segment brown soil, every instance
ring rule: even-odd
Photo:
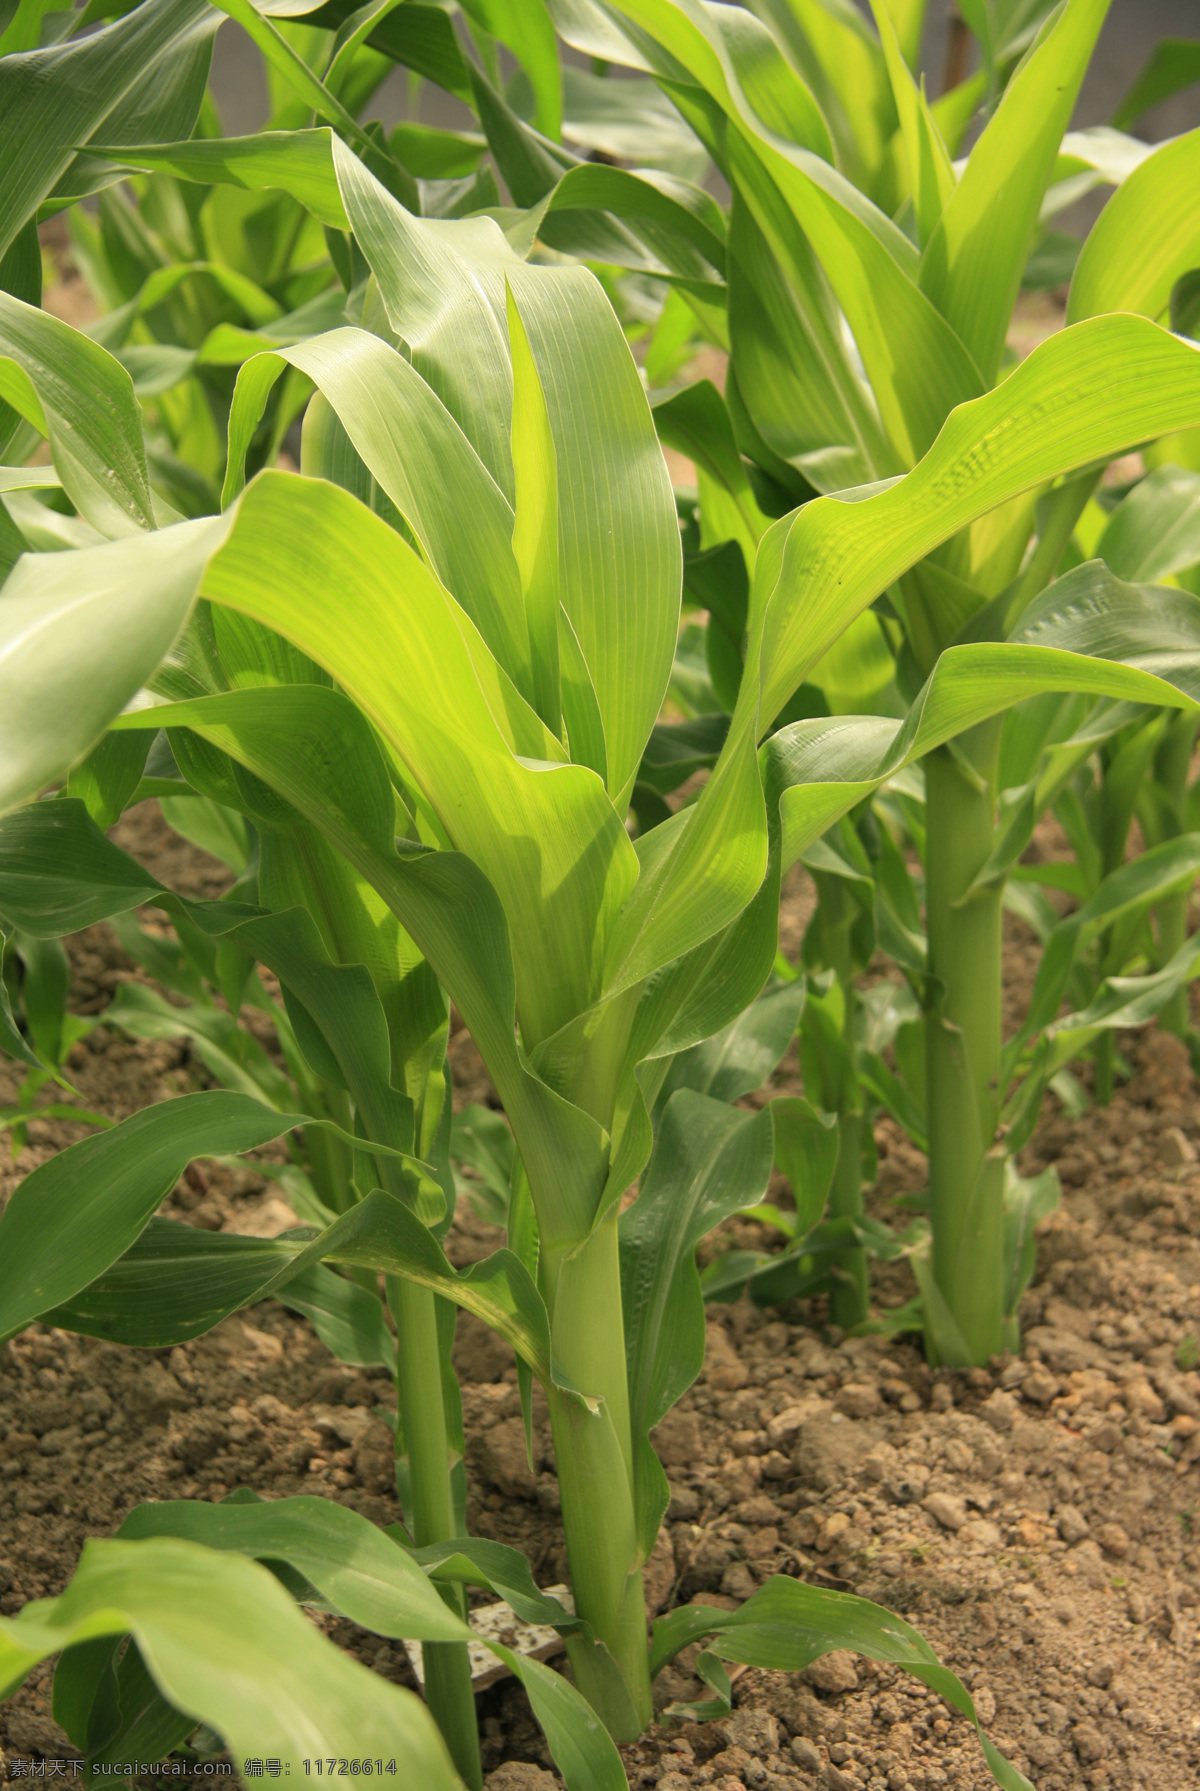
[[[744,1302],[710,1312],[707,1370],[658,1435],[674,1496],[650,1575],[655,1600],[735,1603],[776,1571],[856,1591],[904,1613],[969,1685],[996,1741],[1043,1791],[1191,1791],[1200,1784],[1197,1618],[1200,1584],[1200,1376],[1194,1367],[1200,1327],[1200,1116],[1183,1047],[1152,1032],[1122,1041],[1136,1074],[1108,1107],[1071,1124],[1052,1101],[1022,1168],[1056,1162],[1065,1187],[1062,1211],[1043,1226],[1020,1359],[969,1373],[930,1372],[912,1341],[844,1340],[824,1326],[821,1302],[760,1313]],[[143,1353],[35,1327],[0,1351],[0,1612],[62,1590],[85,1536],[109,1534],[135,1503],[172,1495],[216,1499],[243,1482],[270,1496],[318,1490],[384,1523],[399,1516],[389,1477],[389,1432],[373,1408],[394,1398],[387,1378],[339,1366],[301,1321],[267,1302],[183,1349]],[[800,1677],[743,1670],[726,1723],[660,1723],[625,1755],[632,1785],[755,1791],[979,1791],[990,1782],[970,1726],[907,1675],[837,1654]],[[526,1466],[512,1356],[477,1323],[461,1321],[456,1355],[465,1393],[473,1531],[525,1548],[543,1585],[567,1577],[548,1435],[538,1424],[536,1475]],[[83,1100],[115,1117],[206,1080],[183,1046],[124,1042],[100,1025],[75,1052],[70,1071]],[[251,1162],[235,1173],[208,1164],[178,1187],[166,1210],[213,1229],[277,1231],[290,1215]],[[548,1757],[520,1690],[509,1680],[481,1695],[481,1724],[495,1791],[549,1791]],[[49,1714],[49,1665],[0,1709],[0,1777],[18,1760],[71,1757]],[[175,839],[148,806],[122,822],[123,842],[184,893],[217,894],[224,873]],[[128,968],[112,935],[98,926],[70,941],[77,1010],[97,1013]],[[887,1120],[879,1125],[875,1211],[924,1180],[922,1159]],[[403,1651],[343,1622],[321,1620],[333,1639],[394,1680],[412,1683]],[[18,1162],[0,1177],[0,1193],[82,1129],[36,1120]],[[468,1035],[457,1029],[451,1049],[460,1100],[496,1098]],[[451,1236],[459,1263],[487,1254],[500,1236],[466,1210]],[[1009,949],[1010,995],[1019,1005],[1032,972],[1032,944],[1014,925]],[[686,1656],[658,1680],[661,1702],[704,1695]],[[913,1291],[904,1268],[877,1273],[880,1304],[896,1305]],[[731,1241],[761,1243],[766,1233],[745,1223],[729,1227]],[[788,900],[787,937],[798,936],[799,883]],[[774,1088],[796,1088],[795,1065],[784,1060]],[[0,1098],[10,1099],[19,1078],[0,1065]]]

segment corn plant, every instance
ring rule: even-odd
[[[857,758],[846,796],[857,799],[909,759],[907,743],[953,653],[1055,640],[1089,655],[1083,692],[1099,657],[1126,657],[1116,616],[1128,603],[1155,614],[1165,599],[1129,595],[1083,569],[1046,590],[1111,451],[1105,447],[1039,477],[893,576],[885,567],[871,598],[910,707],[905,725],[791,719],[812,712],[802,687],[851,615],[778,604],[774,624],[769,602],[822,511],[814,496],[858,485],[861,504],[886,509],[951,439],[970,406],[1042,375],[1129,326],[1101,315],[1118,309],[1168,319],[1172,289],[1195,261],[1195,224],[1184,197],[1200,148],[1196,132],[1152,151],[1110,132],[1063,134],[1106,7],[1102,0],[1073,0],[1045,16],[1020,62],[997,89],[986,127],[960,170],[909,66],[889,9],[876,5],[871,68],[886,72],[896,119],[898,161],[907,172],[895,219],[847,176],[838,133],[797,68],[818,61],[826,84],[860,79],[847,60],[836,67],[817,9],[797,4],[779,38],[748,14],[627,1],[554,10],[561,33],[577,48],[654,72],[722,168],[732,187],[727,270],[730,365],[726,415],[693,413],[692,454],[716,497],[710,541],[735,534],[755,559],[745,665],[761,660],[759,730],[784,722],[776,740],[837,741]],[[984,1360],[1013,1335],[1005,1288],[1006,1129],[1033,1091],[1009,1095],[1008,1078],[1022,1061],[1000,1058],[1000,915],[1007,870],[1029,837],[998,784],[1003,725],[997,719],[958,730],[923,761],[926,946],[910,969],[924,1006],[931,1233],[929,1263],[917,1256],[930,1350],[942,1360]],[[1015,373],[1003,355],[1010,315],[1043,212],[1063,202],[1080,176],[1122,182],[1077,260],[1064,338],[1044,345]],[[894,742],[902,757],[870,759],[871,736]],[[729,737],[751,700],[744,673]],[[1087,636],[1081,622],[1090,610],[1114,619]],[[787,658],[780,644],[804,635],[806,648]],[[807,496],[793,520],[770,517]],[[1176,432],[1151,426],[1138,440]]]

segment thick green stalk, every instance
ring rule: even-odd
[[[939,1354],[965,1353],[968,1362],[983,1363],[1002,1348],[1004,1292],[1004,1158],[997,1146],[999,1061],[1001,1044],[1001,887],[972,892],[972,884],[991,853],[994,835],[994,767],[1000,729],[986,723],[956,743],[958,754],[942,747],[925,759],[927,844],[927,924],[932,985],[926,1028],[929,1160],[934,1282],[962,1343],[934,1345]]]
[[[442,1392],[442,1377],[434,1295],[427,1289],[399,1278],[388,1278],[388,1296],[398,1335],[398,1396],[408,1461],[413,1539],[418,1548],[451,1539],[457,1533],[449,1474],[449,1446]],[[482,1791],[482,1767],[467,1645],[458,1643],[425,1643],[422,1650],[425,1673],[425,1699],[441,1730],[458,1771],[470,1791]],[[466,1607],[461,1588],[442,1588],[443,1596],[465,1619]]]
[[[633,1494],[633,1459],[619,1265],[616,1209],[575,1252],[543,1251],[543,1289],[550,1309],[553,1356],[568,1382],[598,1406],[593,1412],[581,1398],[551,1388],[549,1398],[559,1487],[576,1609],[590,1623],[618,1671],[581,1642],[569,1648],[576,1682],[618,1742],[633,1741],[653,1718],[646,1617]]]

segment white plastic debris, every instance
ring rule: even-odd
[[[501,1601],[471,1610],[468,1614],[469,1625],[478,1635],[492,1638],[514,1651],[538,1660],[546,1660],[563,1649],[564,1640],[553,1627],[528,1624],[519,1618],[508,1603]],[[478,1692],[508,1674],[508,1668],[481,1640],[468,1643],[473,1689]],[[421,1644],[408,1641],[404,1644],[419,1685],[424,1686],[424,1677]],[[557,1585],[543,1589],[546,1596],[557,1599],[568,1613],[574,1614],[573,1595],[566,1585]]]

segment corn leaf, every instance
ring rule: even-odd
[[[48,313],[0,291],[0,394],[50,441],[55,473],[82,516],[105,537],[113,538],[156,526],[148,480],[140,414],[129,374],[103,347]]]
[[[322,1637],[265,1567],[235,1554],[225,1554],[179,1538],[157,1537],[139,1541],[87,1541],[72,1583],[57,1599],[30,1601],[16,1618],[0,1618],[0,1695],[8,1696],[41,1659],[100,1636],[131,1634],[158,1689],[171,1705],[220,1733],[240,1768],[249,1755],[278,1757],[299,1778],[304,1758],[354,1752],[391,1757],[396,1750],[433,1791],[455,1791],[459,1783],[432,1718],[417,1697],[372,1673]]]
[[[74,552],[26,555],[5,582],[0,608],[0,812],[32,797],[91,749],[113,717],[137,692],[168,652],[187,619],[200,567],[226,527],[222,522],[203,521],[139,537],[137,555],[131,562],[122,541]]]
[[[1133,583],[1154,583],[1200,562],[1200,473],[1170,465],[1155,468],[1124,498],[1110,517],[1094,550],[1119,578]]]
[[[127,1518],[118,1535],[139,1538],[182,1536],[214,1549],[285,1562],[338,1611],[373,1633],[405,1639],[462,1640],[472,1633],[445,1605],[425,1571],[449,1557],[448,1565],[467,1568],[470,1583],[484,1583],[513,1600],[527,1620],[545,1623],[565,1614],[555,1601],[539,1597],[526,1572],[518,1577],[503,1558],[516,1552],[462,1538],[432,1549],[410,1552],[357,1513],[326,1500],[304,1497],[213,1506],[173,1500],[139,1507]],[[485,1643],[523,1683],[569,1791],[623,1791],[625,1775],[613,1743],[578,1691],[556,1672],[488,1638]],[[472,1570],[477,1556],[494,1570]],[[573,1631],[582,1626],[568,1619],[563,1627]]]
[[[988,385],[995,379],[1012,310],[1038,218],[1038,211],[1093,48],[1110,0],[1067,0],[1007,85],[995,113],[977,144],[922,256],[920,282],[973,357]]]
[[[1044,691],[1068,690],[1190,709],[1200,704],[1200,601],[1184,592],[1128,586],[1115,581],[1101,562],[1091,562],[1056,583],[1027,613],[1018,633],[1010,642],[951,647],[943,654],[903,723],[865,717],[828,721],[803,721],[780,730],[762,748],[763,772],[769,791],[778,795],[786,864],[867,793],[911,762],[985,718]]]
[[[1175,280],[1200,262],[1200,224],[1190,198],[1200,177],[1200,130],[1194,130],[1164,144],[1140,164],[1109,201],[1085,243],[1072,280],[1067,309],[1068,323],[1110,311],[1132,311],[1156,318],[1166,312]]]
[[[975,1724],[989,1768],[1004,1791],[1032,1791],[1028,1781],[1002,1757],[980,1728],[972,1701],[959,1679],[940,1664],[924,1639],[902,1619],[864,1600],[776,1575],[735,1611],[713,1616],[694,1606],[683,1607],[654,1623],[651,1669],[655,1669],[688,1644],[712,1635],[709,1650],[721,1658],[776,1670],[798,1671],[832,1649],[847,1647],[870,1658],[899,1664],[938,1693]]]
[[[782,246],[772,238],[771,210],[780,195],[809,242],[849,322],[888,433],[906,462],[917,459],[932,440],[949,409],[983,389],[969,352],[916,285],[917,252],[891,221],[830,165],[828,143],[806,87],[786,67],[777,46],[764,29],[738,8],[693,15],[671,0],[621,0],[617,11],[654,36],[730,119],[727,143],[732,172],[777,254]]]
[[[464,608],[505,671],[529,701],[533,696],[528,633],[516,563],[512,554],[513,511],[454,420],[424,380],[401,355],[367,331],[341,329],[247,363],[240,375],[231,412],[229,457],[224,496],[227,503],[241,490],[244,459],[273,384],[288,363],[304,372],[328,399],[361,459],[407,523],[439,579]],[[463,507],[473,520],[471,528],[462,528]]]
[[[657,1101],[662,1108],[677,1089],[687,1088],[718,1101],[733,1103],[763,1086],[784,1055],[794,1035],[804,1005],[806,990],[804,980],[771,989],[743,1011],[729,1026],[702,1043],[678,1054],[670,1066]]]
[[[909,170],[909,182],[921,245],[927,244],[955,188],[956,178],[950,156],[924,94],[923,86],[918,87],[902,49],[886,0],[872,0],[872,7],[887,68]]]
[[[652,1550],[669,1496],[666,1478],[649,1443],[649,1432],[699,1375],[704,1355],[704,1309],[694,1251],[701,1238],[738,1207],[754,1205],[764,1197],[772,1166],[772,1126],[769,1109],[752,1115],[686,1087],[673,1094],[663,1113],[653,1154],[641,1179],[639,1196],[620,1220],[621,1275],[632,1426],[635,1442],[635,1494],[639,1543],[644,1558]]]
[[[213,1091],[184,1096],[143,1109],[111,1129],[68,1147],[27,1175],[0,1218],[8,1272],[0,1304],[0,1335],[13,1335],[42,1312],[67,1302],[98,1278],[132,1246],[193,1157],[237,1153],[257,1148],[299,1125],[323,1126],[353,1146],[356,1141],[326,1120],[274,1112],[259,1101],[240,1093]],[[417,1218],[409,1223],[438,1251],[436,1243]],[[381,1198],[409,1217],[399,1202],[381,1194]]]
[[[513,490],[509,429],[512,375],[507,336],[507,290],[512,287],[547,404],[558,464],[560,597],[588,670],[605,730],[608,788],[621,811],[667,685],[678,625],[681,561],[673,498],[636,367],[601,288],[583,269],[525,268],[489,219],[427,225],[404,211],[339,145],[334,156],[348,214],[377,279],[393,327],[410,348],[412,363],[441,399],[511,503]]]
[[[1145,112],[1172,95],[1200,81],[1200,43],[1193,39],[1167,37],[1155,44],[1145,64],[1113,114],[1111,122],[1118,129],[1129,130]]]
[[[70,178],[77,149],[107,128],[108,142],[136,141],[157,135],[169,140],[189,135],[201,105],[218,15],[201,0],[144,0],[121,18],[84,38],[0,57],[0,256],[63,179],[71,194],[90,191],[93,183],[80,169]],[[108,174],[96,171],[101,184]]]
[[[785,464],[779,471],[784,480],[793,467],[821,493],[856,485],[902,469],[885,438],[871,393],[845,352],[836,302],[817,260],[780,196],[773,199],[769,242],[752,207],[736,190],[733,197],[728,262],[728,303],[733,382],[767,448]]]
[[[288,192],[325,225],[346,230],[347,221],[333,169],[330,126],[303,130],[266,132],[229,139],[214,138],[157,144],[105,145],[95,152],[127,167],[172,175],[178,179],[200,183],[224,183],[250,191],[275,189]]]
[[[764,614],[761,654],[761,716],[765,726],[847,623],[900,574],[969,521],[1043,481],[1171,429],[1188,427],[1200,414],[1200,350],[1134,317],[1106,317],[1060,334],[1035,351],[1000,387],[949,416],[932,450],[912,473],[882,490],[853,499],[823,498],[773,526],[760,549],[751,613],[752,657],[755,614]],[[751,700],[749,679],[743,680],[740,704]]]
[[[313,686],[251,690],[176,706],[174,718],[226,752],[293,803],[372,884],[396,914],[453,997],[489,1065],[507,1113],[522,1137],[522,1152],[532,1183],[546,1195],[566,1239],[588,1234],[606,1174],[606,1139],[596,1122],[560,1098],[532,1073],[514,1035],[515,984],[508,926],[497,894],[480,870],[458,852],[394,847],[391,815],[343,769],[363,757],[370,734],[363,717],[338,692]],[[155,709],[125,717],[121,725],[159,725],[165,711]],[[57,868],[53,850],[44,855],[39,874],[54,881]]]

